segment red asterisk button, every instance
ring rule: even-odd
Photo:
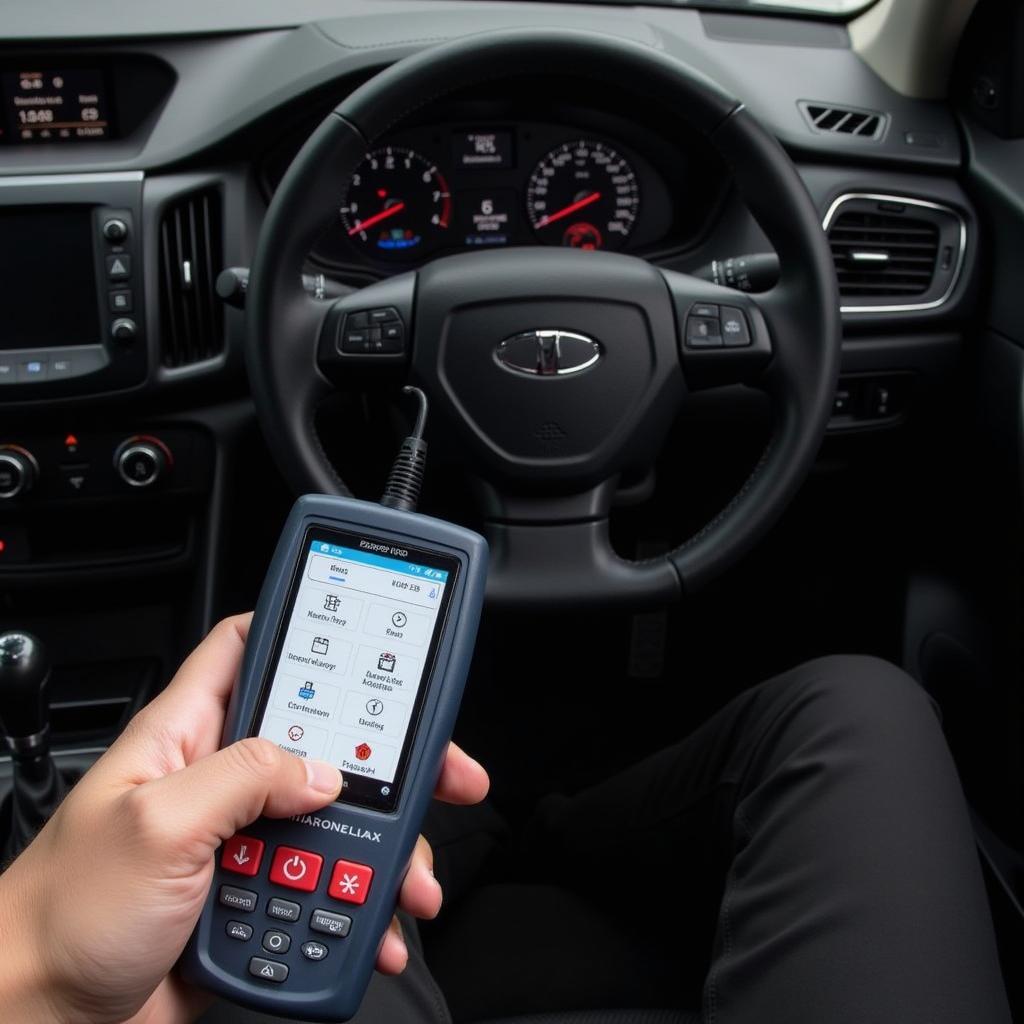
[[[335,864],[328,889],[328,895],[340,901],[356,904],[363,904],[367,898],[373,875],[373,869],[368,866],[339,859]]]

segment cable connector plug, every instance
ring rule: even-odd
[[[428,409],[428,401],[424,392],[417,387],[406,386],[402,389],[404,394],[414,394],[417,398],[419,408],[413,431],[402,443],[391,469],[380,504],[386,507],[412,512],[416,511],[425,472],[427,444],[423,437]]]

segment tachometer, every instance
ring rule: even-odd
[[[540,160],[530,177],[527,192],[527,215],[539,239],[544,243],[590,249],[618,249],[625,243],[635,224],[640,209],[640,198],[636,174],[627,161],[611,147],[602,142],[579,139],[561,144]]]
[[[386,146],[370,152],[358,166],[350,181],[340,212],[343,225],[351,240],[384,257],[410,257],[422,250],[431,248],[445,238],[452,219],[451,195],[446,180],[435,165],[411,149],[395,146]]]

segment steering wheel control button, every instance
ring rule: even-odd
[[[272,898],[268,903],[266,909],[267,916],[285,922],[295,922],[299,920],[301,913],[301,909],[300,905],[294,902],[278,898]]]
[[[265,846],[264,841],[243,835],[237,834],[223,844],[220,863],[223,869],[234,873],[252,877],[258,873]]]
[[[318,854],[286,846],[276,848],[270,872],[270,881],[278,885],[310,893],[316,889],[323,863],[323,857]]]
[[[287,965],[259,957],[252,957],[249,963],[248,972],[251,976],[277,984],[283,983],[288,977],[289,969]]]
[[[335,863],[328,889],[328,895],[337,900],[355,904],[365,903],[370,887],[374,870],[368,866],[344,860],[340,860]]]
[[[701,348],[722,347],[723,343],[720,320],[716,318],[701,317],[692,314],[687,317],[686,332],[686,338],[687,346],[691,348]]]
[[[131,274],[131,256],[123,254],[106,256],[106,270],[108,279],[112,281],[118,281],[127,280]]]
[[[102,229],[103,236],[108,242],[116,244],[124,241],[128,235],[128,226],[121,218],[111,218],[104,222]]]
[[[316,962],[322,961],[327,957],[329,950],[325,944],[314,940],[310,940],[303,943],[300,948],[303,956],[307,959]]]
[[[390,354],[401,354],[404,350],[404,326],[395,307],[380,307],[373,309],[350,313],[345,316],[341,340],[341,352],[348,354],[365,354],[369,355]]]
[[[270,953],[277,954],[284,954],[290,949],[291,939],[287,933],[277,930],[269,930],[264,933],[262,940],[262,945],[263,949]]]
[[[220,887],[218,902],[223,906],[247,913],[253,913],[257,907],[258,896],[256,892],[226,885]]]
[[[713,304],[695,304],[690,311],[691,316],[716,319],[720,317],[720,306]]]
[[[253,934],[253,930],[252,926],[242,922],[234,921],[229,921],[225,928],[226,935],[233,940],[245,942],[251,939]]]
[[[351,918],[347,916],[320,909],[315,909],[311,917],[309,927],[314,931],[339,937],[344,937],[348,935],[352,924]]]
[[[744,312],[740,308],[721,306],[721,333],[726,347],[745,347],[751,345],[751,338],[750,329]]]

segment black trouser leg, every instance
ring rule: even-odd
[[[633,877],[629,899],[650,911],[675,916],[681,929],[706,921],[708,958],[703,1005],[704,1020],[724,1024],[872,1024],[999,1024],[1010,1021],[978,859],[962,791],[936,715],[923,691],[894,666],[867,657],[835,657],[812,662],[740,695],[689,738],[576,797],[547,802],[534,832],[537,854],[549,863],[553,846],[566,883],[611,906],[608,878]]]

